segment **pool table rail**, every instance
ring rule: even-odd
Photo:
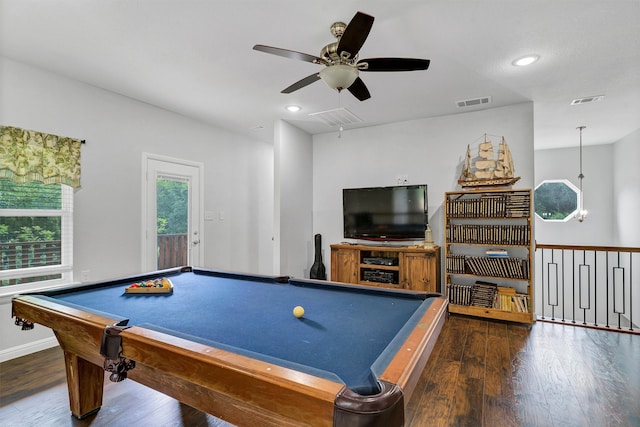
[[[333,417],[335,396],[344,388],[343,384],[263,361],[153,330],[134,326],[122,332],[123,356],[137,361],[136,368],[128,373],[130,378],[155,388],[185,403],[238,425],[249,425],[259,420],[259,425],[267,425],[267,419],[274,419],[273,425],[282,425],[288,417],[293,425],[333,425],[326,422]],[[155,372],[152,376],[137,371],[139,367]],[[191,390],[196,385],[197,394]],[[247,416],[256,417],[250,421]]]
[[[433,299],[428,309],[422,316],[417,325],[404,342],[399,350],[381,375],[380,379],[400,386],[407,399],[411,396],[424,369],[445,321],[447,310],[447,300],[441,297]]]

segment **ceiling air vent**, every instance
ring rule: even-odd
[[[579,105],[583,104],[596,102],[601,101],[604,97],[604,95],[598,95],[596,96],[592,96],[576,99],[573,100],[570,105]]]
[[[482,105],[491,103],[491,98],[492,97],[489,96],[485,97],[478,98],[472,99],[470,99],[458,101],[456,103],[459,108],[469,107]]]
[[[359,123],[363,120],[345,108],[340,108],[308,114],[311,116],[323,122],[329,126],[340,126],[355,123]]]

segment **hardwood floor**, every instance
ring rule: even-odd
[[[613,332],[540,322],[531,327],[451,316],[445,326],[421,380],[422,393],[415,394],[409,403],[410,426],[599,426],[640,426],[640,336]]]
[[[539,322],[532,327],[452,316],[446,323],[414,395],[408,403],[407,426],[483,426],[490,427],[509,426],[615,426],[640,427],[640,336],[628,334]],[[167,426],[194,426],[229,427],[228,423],[184,405],[162,394],[131,381],[112,383],[106,381],[103,407],[98,413],[83,420],[75,420],[69,412],[62,354],[58,347],[0,364],[0,425],[8,427],[39,426]]]

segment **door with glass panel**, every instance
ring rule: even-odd
[[[187,265],[201,265],[202,244],[200,216],[201,196],[200,185],[203,166],[198,163],[144,154],[145,172],[144,177],[145,183],[144,220],[143,255],[145,272]]]

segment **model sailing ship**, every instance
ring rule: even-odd
[[[515,177],[513,161],[510,151],[504,137],[499,145],[497,159],[496,159],[493,145],[491,141],[487,139],[487,135],[485,134],[484,140],[479,146],[477,158],[472,160],[469,145],[467,148],[465,163],[458,182],[462,187],[506,186],[511,185],[518,181],[521,177]]]

